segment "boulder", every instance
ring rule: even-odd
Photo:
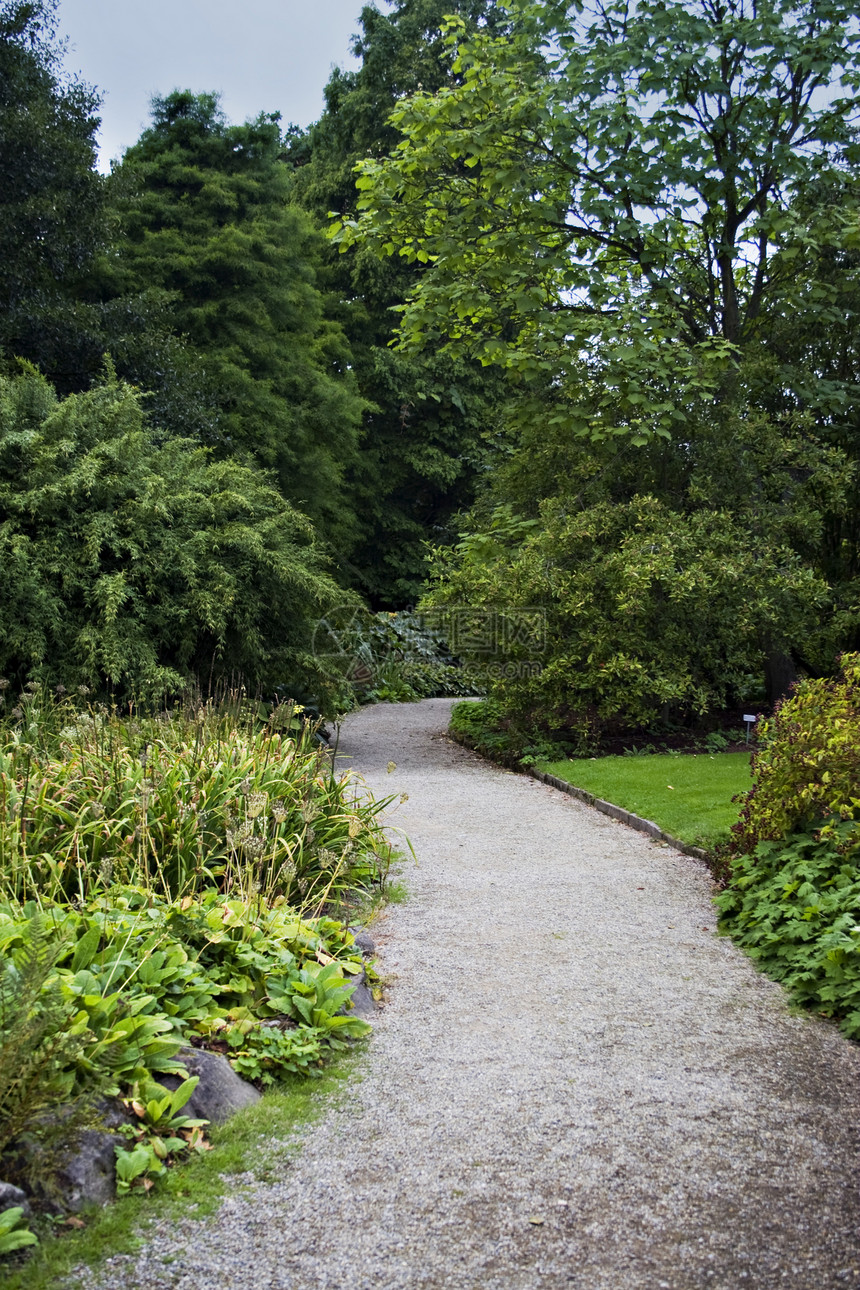
[[[63,1142],[53,1133],[47,1142],[31,1141],[20,1143],[20,1172],[32,1194],[44,1205],[64,1211],[76,1212],[90,1205],[104,1205],[115,1198],[115,1146],[127,1144],[127,1140],[115,1131],[120,1125],[135,1119],[117,1098],[103,1098],[93,1107],[86,1128],[71,1123],[67,1140]],[[70,1117],[65,1107],[53,1113],[58,1125]]]
[[[31,1210],[27,1196],[24,1191],[10,1183],[0,1181],[0,1214],[9,1209],[20,1207],[23,1211],[23,1217],[30,1218]]]
[[[44,1199],[55,1202],[64,1210],[76,1212],[90,1205],[104,1206],[116,1197],[116,1145],[127,1145],[126,1140],[117,1134],[96,1129],[87,1129],[80,1133],[71,1154],[58,1160],[53,1170],[42,1180],[39,1190]]]
[[[220,1124],[236,1112],[258,1102],[262,1096],[254,1086],[236,1074],[226,1057],[203,1049],[183,1047],[177,1056],[186,1068],[189,1076],[199,1076],[199,1082],[190,1099],[181,1110],[179,1114]],[[184,1077],[165,1074],[158,1077],[158,1082],[171,1091],[178,1088]]]

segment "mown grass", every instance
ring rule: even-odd
[[[107,1257],[133,1252],[148,1239],[148,1227],[162,1219],[174,1224],[186,1218],[199,1219],[213,1213],[224,1195],[235,1192],[235,1176],[251,1174],[262,1183],[282,1177],[287,1161],[301,1146],[288,1141],[295,1132],[309,1125],[361,1079],[362,1053],[355,1051],[340,1055],[317,1080],[289,1076],[255,1106],[238,1113],[223,1125],[211,1128],[212,1151],[188,1159],[162,1176],[150,1194],[136,1192],[105,1207],[82,1215],[83,1228],[70,1227],[61,1219],[55,1227],[48,1218],[34,1221],[33,1226],[45,1240],[17,1264],[11,1260],[0,1262],[0,1284],[7,1290],[74,1290],[92,1284],[92,1275]]]
[[[728,841],[730,827],[738,819],[738,804],[731,799],[750,788],[750,754],[744,752],[690,755],[611,756],[593,759],[579,759],[539,764],[541,769],[616,805],[656,823],[666,832],[686,843],[708,848]]]

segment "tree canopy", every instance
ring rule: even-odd
[[[571,404],[563,414],[574,431],[602,435],[610,428],[639,440],[670,433],[688,417],[690,398],[711,398],[727,361],[760,336],[765,319],[791,308],[826,323],[833,297],[823,285],[797,279],[796,258],[818,232],[799,216],[795,202],[812,183],[836,177],[856,158],[860,61],[851,7],[817,0],[659,0],[535,4],[515,1],[507,6],[513,32],[500,37],[450,21],[448,40],[456,79],[433,93],[419,92],[398,105],[391,119],[403,136],[390,155],[362,163],[362,215],[340,226],[341,244],[367,237],[373,246],[425,266],[400,323],[404,343],[444,347],[506,365],[523,377],[566,381]]]
[[[423,266],[379,257],[375,250],[356,246],[345,256],[329,253],[324,279],[332,296],[342,303],[339,316],[348,337],[360,390],[370,405],[364,418],[361,450],[350,473],[361,533],[352,558],[354,584],[378,604],[388,606],[415,603],[426,573],[426,542],[451,538],[451,517],[471,502],[484,454],[483,436],[495,420],[500,385],[470,360],[431,352],[408,356],[391,349],[397,313],[422,271]],[[470,30],[497,25],[498,6],[491,0],[398,0],[384,14],[371,5],[362,8],[354,49],[362,64],[352,72],[335,69],[326,88],[326,110],[305,136],[291,140],[289,154],[295,167],[292,198],[324,225],[333,210],[350,219],[356,212],[355,166],[364,156],[385,154],[399,138],[388,117],[405,95],[446,85],[452,76],[443,38],[444,14],[457,12]]]

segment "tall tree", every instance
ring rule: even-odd
[[[509,5],[512,35],[468,31],[459,19],[448,25],[455,79],[434,93],[419,92],[398,105],[391,119],[404,136],[388,157],[364,162],[362,217],[340,231],[344,244],[359,236],[409,262],[425,264],[401,323],[406,340],[466,352],[541,381],[547,372],[569,397],[555,412],[577,433],[621,432],[642,443],[654,434],[669,437],[688,414],[691,395],[711,397],[721,364],[757,339],[773,310],[796,309],[826,321],[827,294],[802,292],[793,259],[811,232],[796,220],[794,201],[807,185],[855,161],[860,59],[851,6],[815,0],[624,0],[537,4],[516,0]]]
[[[62,48],[57,38],[57,0],[1,0],[0,11],[0,348],[8,355],[26,356],[62,377],[74,362],[69,355],[77,348],[77,325],[67,285],[90,261],[106,235],[102,179],[95,171],[98,95],[82,82],[68,80],[62,73]]]
[[[420,592],[425,570],[427,540],[442,541],[450,534],[451,516],[470,503],[484,456],[483,434],[493,425],[500,384],[470,362],[441,355],[404,356],[390,349],[397,312],[420,274],[421,265],[381,260],[375,253],[357,247],[347,255],[329,254],[326,279],[332,295],[343,303],[341,317],[350,342],[361,392],[371,405],[365,416],[360,454],[350,475],[361,523],[361,537],[353,558],[353,580],[378,606],[391,607],[412,603]],[[471,30],[498,26],[498,6],[491,0],[395,0],[384,14],[370,4],[362,9],[354,49],[362,64],[355,72],[334,71],[326,89],[326,111],[306,135],[293,140],[290,153],[295,169],[293,198],[325,225],[332,211],[349,218],[356,210],[355,166],[362,158],[387,153],[398,137],[388,118],[403,97],[424,88],[430,92],[448,83],[452,75],[442,35],[444,15],[456,11]]]
[[[223,452],[248,452],[275,473],[284,494],[314,520],[340,561],[345,560],[353,540],[354,520],[344,479],[354,456],[363,403],[357,393],[342,329],[329,318],[315,277],[322,239],[307,216],[288,202],[289,179],[277,117],[263,115],[243,125],[228,124],[214,95],[178,91],[153,101],[153,124],[126,154],[115,180],[117,209],[123,236],[112,257],[113,291],[120,294],[156,287],[169,293],[177,328],[185,334],[211,379],[219,409],[216,446]]]
[[[410,351],[439,348],[503,367],[535,396],[522,398],[513,472],[521,495],[531,489],[530,512],[550,522],[608,500],[624,505],[645,492],[667,499],[677,533],[691,512],[725,507],[732,512],[737,543],[778,567],[781,550],[820,566],[825,511],[838,512],[845,499],[845,459],[828,441],[827,408],[850,394],[849,376],[788,354],[774,342],[787,325],[811,338],[839,319],[839,285],[831,274],[799,272],[822,243],[845,245],[855,221],[804,201],[815,185],[839,189],[858,160],[860,57],[851,7],[812,0],[623,0],[537,4],[516,0],[506,7],[513,27],[504,38],[449,23],[453,79],[434,93],[419,92],[400,103],[390,118],[403,136],[388,156],[363,162],[361,213],[342,222],[339,238],[422,266],[401,321],[401,344]],[[774,621],[757,646],[774,698],[791,679],[791,633]],[[497,488],[490,502],[512,500]]]

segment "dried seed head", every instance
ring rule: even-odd
[[[247,806],[247,813],[250,819],[256,818],[266,810],[269,798],[267,792],[255,792],[248,795]]]

